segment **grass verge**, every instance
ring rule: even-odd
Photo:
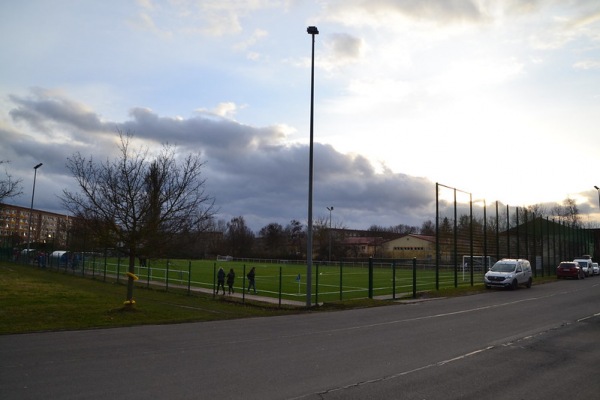
[[[228,297],[213,298],[211,294],[195,293],[188,295],[187,291],[174,289],[165,290],[153,288],[136,287],[134,292],[135,308],[129,311],[122,305],[126,295],[126,287],[123,283],[109,282],[25,265],[0,262],[0,334],[11,334],[49,331],[120,327],[137,325],[194,322],[294,314],[306,312],[306,308],[254,302],[247,299],[244,303],[239,299]],[[328,311],[381,306],[397,303],[390,301],[367,299],[326,302],[320,307],[311,310]],[[463,296],[487,291],[481,283],[473,286],[422,292],[418,293],[418,298]],[[534,279],[534,285],[556,281],[555,277]]]
[[[217,298],[201,293],[189,295],[185,292],[169,291],[136,287],[134,291],[135,308],[129,312],[123,305],[126,295],[126,285],[117,283],[110,283],[24,265],[0,263],[0,334],[7,334],[62,330],[69,330],[140,325],[207,321],[240,318],[280,315],[303,312],[301,308],[285,307],[279,308],[275,305],[239,301]]]

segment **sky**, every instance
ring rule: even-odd
[[[0,160],[9,160],[4,170],[23,183],[23,194],[7,203],[30,207],[35,164],[43,163],[36,176],[34,208],[66,214],[59,197],[65,189],[76,190],[75,181],[65,166],[67,158],[78,152],[99,161],[116,158],[117,130],[133,133],[137,145],[155,149],[166,143],[177,146],[178,154],[200,153],[207,194],[214,197],[220,221],[242,216],[254,232],[272,222],[286,226],[292,219],[307,223],[310,127],[310,91],[312,40],[306,27],[316,26],[314,62],[314,158],[313,219],[331,219],[335,226],[364,230],[371,226],[419,225],[435,218],[436,183],[470,193],[474,199],[518,206],[538,204],[550,207],[570,198],[576,201],[584,222],[600,223],[598,159],[600,152],[600,2],[594,0],[140,0],[136,1],[26,0],[0,2]]]

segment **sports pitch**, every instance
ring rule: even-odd
[[[421,265],[415,268],[414,274],[412,265],[404,263],[375,263],[372,269],[372,284],[370,285],[369,263],[340,263],[336,265],[321,265],[317,263],[312,266],[312,297],[314,302],[322,302],[366,298],[397,298],[410,297],[414,291],[423,292],[458,286],[469,286],[471,282],[470,272],[455,271],[453,266],[439,268],[437,275],[437,286],[435,265]],[[254,266],[256,274],[256,288],[259,295],[290,300],[302,301],[306,299],[307,279],[307,267],[303,264],[283,263],[255,260],[246,262],[205,260],[148,260],[145,268],[136,264],[135,273],[138,278],[136,285],[160,284],[169,287],[199,288],[211,290],[215,290],[217,269],[223,268],[227,274],[232,268],[236,276],[234,286],[236,292],[240,293],[249,285],[246,275]],[[116,277],[120,280],[126,279],[127,267],[126,259],[100,258],[85,261],[82,273],[104,276]],[[474,272],[472,281],[476,284],[481,282],[482,273]]]

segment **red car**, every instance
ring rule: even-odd
[[[557,278],[566,278],[585,279],[585,273],[577,262],[561,262],[557,268],[556,272]]]

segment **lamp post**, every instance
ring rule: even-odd
[[[44,164],[40,163],[35,166],[34,167],[34,178],[33,183],[32,196],[29,216],[28,237],[27,254],[27,258],[28,262],[30,258],[30,245],[31,241],[32,219],[32,215],[34,200],[35,189],[36,181],[37,169],[43,165]]]
[[[310,117],[310,134],[309,157],[309,173],[308,208],[307,256],[306,302],[306,306],[309,307],[312,305],[311,295],[312,295],[312,261],[313,221],[312,211],[313,191],[313,125],[314,103],[314,59],[315,35],[320,34],[316,26],[309,26],[306,31],[312,38],[311,72],[311,94]]]
[[[599,206],[600,208],[600,187],[599,187],[595,185],[594,187],[597,191],[598,192]]]
[[[332,243],[331,229],[332,221],[332,212],[334,209],[334,207],[332,206],[330,207],[326,207],[329,212],[329,257],[329,262],[331,265]]]

